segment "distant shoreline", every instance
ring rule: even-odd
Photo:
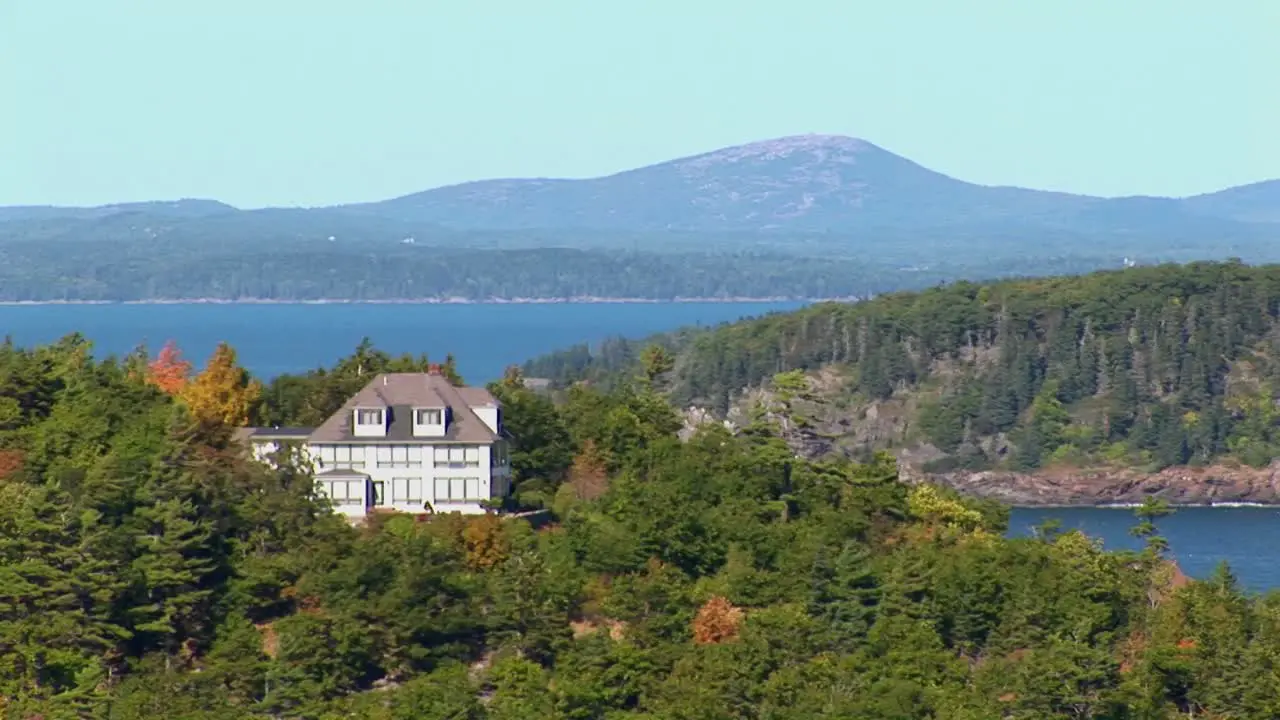
[[[585,296],[562,298],[501,298],[479,299],[457,298],[385,299],[334,299],[290,300],[255,298],[230,299],[208,298],[130,300],[49,300],[27,301],[0,300],[0,306],[95,305],[187,305],[206,304],[229,305],[319,305],[342,304],[377,305],[484,305],[527,304],[632,304],[717,303],[723,304],[796,302],[805,303],[834,302],[855,302],[860,298],[731,297],[727,298],[681,297],[669,299],[596,297]]]

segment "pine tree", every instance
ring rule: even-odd
[[[441,373],[451,385],[458,387],[464,386],[466,383],[458,371],[456,358],[452,353],[448,353],[443,363],[440,368]]]
[[[535,552],[522,550],[511,553],[491,577],[493,637],[503,639],[507,645],[532,660],[545,661],[553,657],[555,645],[567,638],[570,598],[559,592],[549,577],[550,571],[545,558]]]
[[[567,483],[572,489],[577,500],[590,501],[603,496],[608,491],[608,480],[607,459],[592,439],[587,439],[583,444],[581,451],[575,456],[573,463],[568,472]]]
[[[651,344],[642,351],[640,359],[642,369],[643,379],[651,386],[656,387],[660,379],[664,377],[674,369],[675,363],[674,358],[667,349],[659,345]]]
[[[124,632],[109,622],[112,578],[102,565],[88,564],[85,555],[94,549],[78,545],[76,519],[66,496],[56,490],[15,485],[0,485],[0,505],[6,509],[0,516],[0,697],[39,689],[54,692],[75,687],[79,674],[104,662]]]
[[[135,521],[143,532],[139,542],[139,553],[132,566],[135,575],[134,602],[129,614],[144,648],[150,638],[167,653],[166,664],[174,657],[185,640],[197,638],[204,630],[211,593],[206,581],[217,567],[210,555],[211,529],[190,501],[168,497],[150,505],[141,506],[135,513]]]
[[[811,588],[808,606],[809,615],[830,626],[835,641],[841,648],[850,649],[862,640],[874,622],[879,595],[878,583],[870,564],[871,556],[869,548],[860,543],[852,542],[846,544],[831,562],[824,548],[816,559],[811,575]]]

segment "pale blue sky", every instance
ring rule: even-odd
[[[1188,194],[1280,176],[1280,96],[1275,89],[1280,60],[1279,0],[759,0],[521,0],[220,0],[211,4],[162,0],[0,0],[0,204],[93,204],[129,200],[213,197],[241,206],[322,204],[380,199],[465,180],[517,176],[593,176],[748,141],[804,132],[840,133],[864,138],[934,169],[972,181],[1103,194]]]

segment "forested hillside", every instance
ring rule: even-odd
[[[1280,266],[1251,267],[1230,262],[1159,266],[1070,277],[982,284],[963,282],[918,293],[893,294],[859,304],[824,304],[702,332],[652,339],[675,350],[677,360],[670,380],[676,400],[725,412],[749,399],[763,401],[768,409],[794,404],[801,426],[849,450],[890,447],[911,448],[932,469],[1001,467],[1026,470],[1053,464],[1116,464],[1155,469],[1231,457],[1250,465],[1267,465],[1280,451],[1276,394],[1280,387]],[[583,377],[606,381],[612,374],[637,363],[637,344],[615,341],[593,355],[582,348],[532,362],[526,370],[564,382]],[[771,392],[744,395],[744,389],[760,386]]]
[[[1155,504],[1142,509],[1135,530],[1149,539],[1145,552],[1111,555],[1080,534],[1046,527],[1036,539],[1001,540],[1007,516],[1001,507],[962,500],[934,487],[901,485],[887,455],[862,463],[796,460],[767,418],[736,435],[709,428],[681,442],[679,418],[658,389],[666,358],[647,352],[646,374],[607,392],[578,386],[557,406],[512,375],[495,386],[514,436],[519,503],[550,506],[555,522],[541,529],[500,516],[385,519],[357,530],[337,518],[313,495],[310,476],[281,456],[281,472],[253,463],[227,437],[252,415],[298,422],[369,371],[411,366],[424,358],[391,358],[367,346],[334,368],[261,386],[238,367],[233,349],[222,346],[198,373],[173,347],[120,359],[95,360],[81,338],[72,337],[47,348],[0,347],[0,714],[12,719],[211,720],[314,718],[527,720],[602,718],[804,720],[826,717],[893,719],[1273,717],[1280,708],[1278,604],[1244,596],[1225,569],[1206,582],[1187,582],[1163,557]]]
[[[984,253],[979,261],[959,260],[921,268],[901,258],[900,243],[882,249],[821,238],[823,247],[810,248],[802,237],[789,244],[810,251],[807,257],[779,249],[787,239],[753,237],[737,243],[687,236],[600,239],[607,247],[581,248],[569,233],[530,237],[447,236],[406,245],[399,234],[365,239],[344,236],[330,243],[319,229],[306,236],[256,238],[214,233],[193,237],[154,236],[133,225],[121,228],[119,238],[107,231],[87,237],[14,240],[15,223],[0,223],[0,302],[191,300],[195,299],[280,301],[460,299],[464,300],[602,298],[669,300],[680,298],[841,298],[905,289],[918,289],[963,277],[1079,272],[1120,265],[1124,254],[1097,252],[1042,259]],[[1179,258],[1187,251],[1175,249],[1169,254]]]

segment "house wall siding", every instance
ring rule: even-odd
[[[509,464],[495,465],[491,446],[471,444],[383,443],[314,443],[307,448],[316,473],[334,469],[349,469],[368,475],[375,497],[369,497],[369,507],[385,507],[407,512],[422,512],[426,503],[439,512],[484,513],[481,501],[504,496],[509,492]],[[500,453],[499,463],[507,463],[505,453]]]

